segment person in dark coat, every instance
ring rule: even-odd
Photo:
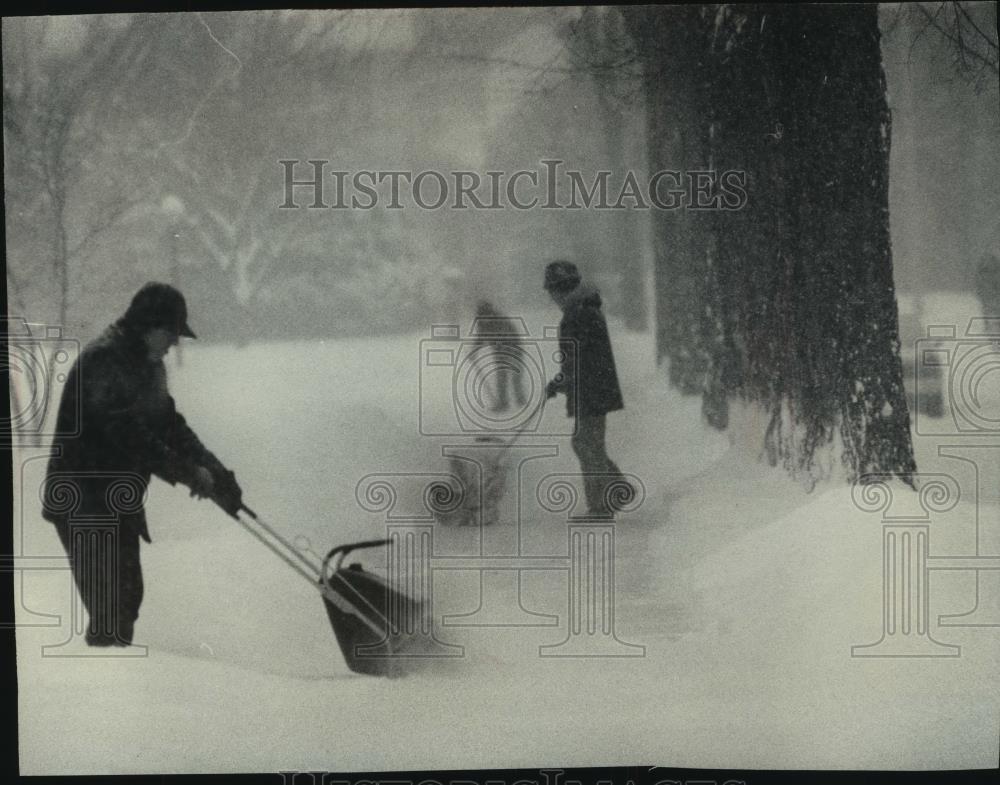
[[[74,579],[90,619],[85,640],[92,646],[130,645],[143,594],[139,539],[150,542],[144,507],[146,489],[152,474],[172,484],[180,483],[190,488],[192,496],[212,499],[233,516],[242,508],[242,493],[234,475],[201,442],[178,411],[168,391],[164,356],[181,336],[196,337],[187,322],[186,302],[180,292],[166,284],[148,283],[138,291],[124,315],[84,349],[70,370],[60,403],[52,456],[49,461],[43,497],[43,517],[54,525],[69,559]],[[72,423],[80,423],[74,436]]]
[[[559,260],[551,263],[545,268],[544,287],[563,313],[559,328],[559,340],[564,346],[560,374],[547,385],[546,394],[549,399],[560,393],[566,395],[567,416],[576,418],[576,430],[572,440],[573,449],[580,462],[589,514],[605,517],[613,516],[613,510],[608,495],[608,485],[621,483],[627,494],[630,488],[615,462],[607,455],[605,443],[606,415],[610,412],[622,410],[624,406],[600,294],[594,287],[582,282],[578,269],[573,263]]]

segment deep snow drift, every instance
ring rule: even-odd
[[[25,774],[458,768],[634,764],[731,767],[944,768],[996,766],[1000,711],[999,628],[939,626],[938,615],[964,613],[976,603],[976,578],[970,571],[936,572],[930,578],[930,626],[934,639],[960,647],[960,657],[936,658],[852,658],[852,646],[873,643],[882,636],[882,514],[861,509],[847,484],[831,480],[811,492],[758,460],[752,417],[735,423],[731,435],[714,433],[699,422],[700,402],[671,392],[654,364],[651,340],[610,324],[628,409],[608,417],[609,453],[645,487],[645,501],[615,524],[614,629],[620,642],[645,647],[641,657],[539,657],[539,647],[558,644],[569,635],[566,570],[523,572],[519,606],[511,571],[435,570],[433,607],[441,641],[464,647],[464,656],[399,680],[355,676],[346,669],[316,591],[213,506],[155,480],[147,502],[153,543],[143,549],[146,597],[137,627],[138,656],[75,657],[86,652],[70,637],[72,588],[54,532],[38,515],[37,488],[45,465],[38,450],[19,455],[15,523],[22,575],[18,660],[21,770]],[[412,481],[399,475],[447,471],[441,448],[464,440],[419,436],[420,334],[404,338],[233,347],[187,344],[181,368],[168,359],[177,405],[208,446],[236,470],[250,504],[310,553],[385,532],[385,513],[366,511],[355,497],[359,480],[373,474],[399,477],[399,510],[412,509]],[[541,508],[534,487],[543,475],[577,470],[567,439],[532,436],[519,442],[526,454],[554,445],[559,453],[528,460],[520,493],[522,554],[567,555],[567,517]],[[929,519],[931,556],[976,553],[975,474],[970,464],[937,456],[938,442],[917,439],[921,470],[952,473],[962,484],[962,501]],[[495,528],[434,528],[434,555],[513,554],[518,542],[513,491]],[[979,553],[1000,554],[1000,523],[995,500],[979,503]],[[979,572],[980,612],[1000,623],[1000,572]],[[441,617],[474,613],[487,622],[534,622],[540,626],[445,626]],[[450,388],[422,389],[423,404],[444,417],[450,408]],[[895,485],[892,515],[920,513],[917,494]],[[545,427],[566,428],[560,402],[545,411]],[[358,557],[379,570],[379,555]]]

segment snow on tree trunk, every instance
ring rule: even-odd
[[[656,50],[663,75],[680,92],[696,86],[686,111],[661,119],[660,125],[687,124],[676,133],[697,131],[697,151],[685,144],[684,165],[700,160],[716,172],[746,171],[747,204],[743,209],[702,211],[687,219],[699,251],[686,253],[682,242],[658,260],[658,270],[672,265],[671,274],[658,277],[657,287],[668,287],[657,302],[673,311],[658,316],[674,324],[663,336],[670,359],[708,357],[702,382],[705,416],[717,427],[726,427],[728,400],[735,395],[764,407],[771,417],[764,438],[768,456],[795,473],[816,476],[818,449],[832,442],[839,428],[843,462],[850,480],[875,472],[896,474],[910,483],[915,467],[903,384],[889,232],[888,185],[890,125],[875,6],[721,6],[702,6],[687,15],[686,49],[690,70],[682,69],[663,47]],[[672,381],[683,389],[692,385],[691,373],[680,376],[672,371]],[[694,300],[679,304],[677,294]],[[662,65],[674,60],[674,73]],[[669,261],[670,252],[685,268]],[[685,220],[666,216],[662,222]]]

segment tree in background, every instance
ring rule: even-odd
[[[916,30],[913,36],[913,45],[923,36],[936,38],[939,43],[944,43],[943,52],[947,53],[955,72],[978,92],[987,89],[995,89],[996,78],[1000,73],[1000,47],[997,30],[997,3],[952,2],[936,3],[904,3],[895,8],[896,22],[907,16]]]
[[[86,279],[85,264],[102,236],[121,223],[146,196],[146,183],[138,163],[142,140],[136,136],[122,108],[133,82],[131,78],[148,56],[149,20],[123,21],[114,17],[95,16],[83,21],[42,17],[7,20],[4,27],[4,122],[8,236],[8,284],[12,301],[25,307],[30,300],[35,310],[26,316],[66,326],[70,319],[69,305]]]
[[[184,63],[201,60],[199,68],[185,70],[178,94],[188,107],[166,130],[152,153],[163,182],[188,206],[181,219],[182,254],[195,263],[185,266],[185,277],[207,284],[204,299],[216,316],[221,302],[229,314],[213,325],[218,336],[240,340],[268,337],[327,337],[413,329],[448,296],[438,291],[447,279],[447,266],[407,217],[383,209],[306,209],[313,200],[308,189],[296,191],[297,209],[283,209],[285,172],[280,160],[301,160],[293,170],[295,180],[309,179],[313,172],[306,159],[333,159],[326,169],[324,203],[336,203],[335,184],[328,171],[381,168],[385,154],[379,136],[389,122],[402,122],[398,104],[385,101],[386,71],[398,70],[413,54],[398,13],[268,11],[249,14],[209,14],[181,18],[187,28],[163,60]],[[217,43],[204,52],[206,32]],[[383,36],[399,39],[391,46],[378,40]]]
[[[880,56],[876,6],[805,7],[707,5],[682,11],[646,8],[632,20],[649,72],[677,87],[679,111],[664,113],[670,105],[661,99],[648,109],[679,129],[672,139],[685,167],[746,171],[747,205],[741,209],[704,211],[688,217],[664,216],[676,245],[661,250],[677,257],[664,265],[672,273],[658,278],[658,286],[681,289],[687,302],[678,304],[676,290],[663,295],[659,302],[679,306],[658,316],[674,323],[665,333],[668,354],[688,361],[674,382],[690,390],[703,363],[702,387],[708,421],[725,428],[729,400],[738,397],[762,407],[769,417],[763,440],[769,459],[808,479],[818,476],[817,451],[840,434],[845,467],[851,480],[872,472],[893,473],[909,482],[915,468],[902,375],[888,223],[888,159],[891,128]],[[663,95],[647,86],[647,100]]]
[[[133,25],[118,18],[95,16],[85,20],[42,17],[5,20],[3,30],[4,78],[4,135],[7,310],[14,319],[59,326],[65,339],[80,337],[79,315],[70,310],[84,292],[101,289],[109,272],[91,264],[95,251],[112,230],[130,220],[149,192],[140,164],[141,142],[122,111],[125,96],[134,84],[130,78],[148,56],[146,24],[141,20]],[[60,352],[43,341],[45,350],[38,359],[45,372],[28,375],[13,358],[9,363],[12,423],[30,409],[33,422],[44,422],[50,409],[52,387],[43,380],[53,379]],[[30,428],[18,436],[33,445],[38,434]]]
[[[607,149],[607,156],[616,186],[620,187],[631,164],[627,153],[632,132],[626,111],[633,100],[637,61],[631,43],[622,9],[611,7],[584,7],[580,17],[569,26],[566,42],[574,63],[586,73],[594,83],[599,119]],[[639,214],[637,210],[624,209],[615,222],[615,262],[621,273],[621,301],[625,327],[639,331],[647,330],[649,321],[646,302],[646,277],[642,254]]]
[[[940,3],[936,4],[904,4],[882,8],[883,52],[894,124],[891,202],[896,280],[899,291],[913,293],[941,289],[973,291],[976,265],[985,253],[1000,253],[1000,225],[994,218],[1000,208],[1000,190],[965,186],[994,179],[1000,147],[998,125],[996,47],[996,3]],[[992,40],[982,37],[978,31],[992,34]],[[942,268],[949,269],[944,279],[939,275]]]
[[[642,72],[641,95],[646,111],[647,170],[651,173],[667,170],[690,171],[706,169],[699,133],[705,95],[696,70],[702,57],[704,28],[701,6],[630,7],[622,10]],[[670,383],[686,394],[701,394],[709,364],[701,337],[707,279],[703,271],[706,245],[698,215],[688,210],[655,211],[652,217],[652,231],[655,292],[657,360],[669,359]]]
[[[380,129],[371,126],[369,86],[357,87],[359,70],[393,53],[370,48],[399,15],[375,16],[356,11],[314,12],[263,11],[240,14],[183,14],[13,20],[4,27],[8,282],[11,305],[33,321],[67,325],[75,338],[97,330],[123,296],[151,277],[168,279],[187,293],[192,308],[201,314],[206,338],[246,340],[258,336],[257,329],[288,322],[288,299],[280,290],[320,291],[329,304],[298,315],[293,334],[333,335],[341,328],[327,317],[338,311],[357,329],[393,322],[398,330],[420,304],[442,299],[432,284],[445,279],[433,251],[378,210],[378,220],[346,210],[282,210],[284,175],[280,159],[336,156],[343,164],[365,169],[377,163],[370,143]],[[404,289],[413,301],[406,309],[388,306],[376,284],[401,277],[414,285]],[[247,318],[270,303],[280,310],[270,322]]]

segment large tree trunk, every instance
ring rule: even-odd
[[[707,60],[713,114],[707,134],[715,169],[746,169],[749,201],[745,210],[712,212],[720,326],[713,359],[730,391],[764,404],[773,413],[767,440],[771,455],[796,471],[813,472],[816,448],[831,441],[839,424],[845,466],[851,479],[873,472],[894,473],[908,480],[915,469],[903,386],[889,234],[888,183],[890,124],[879,44],[876,6],[720,8],[716,24],[716,43]]]
[[[697,6],[650,6],[624,9],[629,28],[644,66],[643,92],[647,118],[647,167],[650,174],[666,170],[679,172],[702,168],[704,161],[697,140],[700,118],[696,65],[701,58],[702,8]],[[657,360],[668,359],[671,384],[688,394],[699,394],[704,390],[707,361],[700,336],[701,304],[705,296],[704,241],[698,216],[683,209],[667,210],[655,209],[651,216],[655,295]],[[670,178],[661,180],[659,191],[662,199],[669,199],[667,192],[677,187],[677,183]]]
[[[628,39],[629,11],[612,7],[608,8],[586,7],[573,30],[578,51],[589,70],[593,81],[610,168],[618,181],[615,186],[622,186],[633,161],[628,154],[628,140],[633,130],[622,107],[621,91],[623,84],[620,69],[609,65],[621,59],[623,45]],[[641,224],[636,209],[625,209],[614,217],[613,240],[613,262],[620,275],[621,307],[626,329],[644,331],[648,328],[649,315],[647,310],[646,273],[642,250]]]
[[[620,290],[623,316],[626,328],[630,330],[643,331],[649,326],[646,305],[645,274],[640,241],[638,214],[637,210],[626,209],[616,216],[615,246],[616,266],[621,272]],[[626,154],[626,121],[621,110],[607,96],[598,98],[604,118],[604,126],[611,170],[623,178],[628,166],[628,158]]]
[[[651,59],[651,91],[663,94],[650,109],[662,118],[651,124],[651,145],[662,144],[674,130],[676,168],[745,171],[747,200],[744,208],[662,216],[657,255],[662,350],[671,360],[671,381],[682,389],[693,389],[701,372],[706,415],[716,426],[725,427],[728,397],[737,396],[763,406],[772,416],[764,438],[770,457],[796,472],[816,476],[816,451],[840,433],[845,467],[851,480],[875,472],[896,474],[909,481],[915,469],[902,376],[888,221],[888,173],[890,128],[875,6],[722,6],[644,11],[656,21],[637,33],[638,50]]]

